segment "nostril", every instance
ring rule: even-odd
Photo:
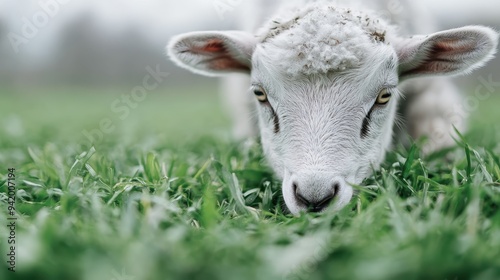
[[[297,183],[293,183],[293,188],[296,199],[302,206],[309,207],[311,203],[299,193],[298,189],[298,185]]]
[[[336,182],[333,185],[333,195],[334,197],[337,196],[340,191],[340,183]]]

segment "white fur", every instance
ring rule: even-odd
[[[349,68],[358,67],[362,60],[371,54],[366,52],[367,47],[375,43],[377,36],[366,36],[366,34],[379,34],[379,36],[385,36],[391,28],[387,23],[370,12],[353,10],[349,8],[339,8],[329,5],[314,4],[307,6],[290,10],[287,14],[271,20],[260,30],[258,35],[262,46],[266,48],[267,62],[285,69],[287,73],[293,76],[301,75],[324,74],[334,71],[343,71]]]
[[[417,77],[465,74],[483,65],[492,58],[497,48],[498,33],[486,27],[472,26],[421,36],[408,37],[418,19],[410,19],[405,23],[394,19],[405,20],[400,14],[411,15],[412,11],[391,16],[393,20],[381,16],[383,7],[388,5],[388,0],[366,1],[319,0],[315,1],[295,0],[280,3],[275,13],[264,9],[262,15],[255,15],[256,22],[246,22],[245,26],[253,29],[245,32],[197,32],[174,38],[168,48],[169,56],[180,66],[204,75],[218,75],[230,72],[241,72],[249,74],[252,88],[267,91],[268,102],[261,104],[254,97],[253,106],[257,112],[259,130],[266,158],[278,177],[283,179],[283,196],[289,210],[295,214],[306,209],[304,199],[317,206],[335,193],[331,209],[340,209],[349,202],[353,194],[352,184],[359,184],[379,166],[391,144],[398,105],[405,105],[406,111],[401,113],[406,121],[406,132],[413,137],[428,136],[430,141],[423,149],[426,153],[452,144],[452,128],[465,129],[465,114],[460,109],[460,94],[447,78],[411,79]],[[241,110],[249,93],[243,89],[248,88],[247,77],[231,77],[226,84],[226,94],[240,95],[230,103],[239,105],[233,109],[238,136],[251,135],[252,127],[248,121],[248,110]],[[374,106],[379,92],[386,88],[393,96],[386,106]],[[362,127],[370,111],[369,128],[363,135]],[[407,94],[406,100],[400,98],[400,88]],[[219,47],[212,47],[215,41]]]

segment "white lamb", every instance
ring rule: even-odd
[[[255,22],[247,25],[248,31],[193,32],[175,37],[168,46],[169,57],[180,66],[202,75],[215,76],[231,73],[244,73],[245,76],[231,75],[225,81],[226,99],[231,100],[238,137],[251,136],[255,131],[249,112],[255,110],[258,115],[258,126],[265,156],[277,175],[283,179],[282,188],[284,200],[291,213],[296,214],[302,211],[321,212],[328,206],[338,210],[347,204],[353,196],[352,184],[360,184],[380,164],[391,145],[398,107],[405,109],[401,113],[407,133],[416,138],[426,135],[429,139],[423,150],[430,152],[453,144],[453,126],[465,130],[465,114],[462,109],[460,94],[448,79],[439,77],[469,73],[492,59],[496,51],[498,40],[498,33],[487,27],[469,26],[426,35],[407,36],[424,32],[429,21],[416,16],[409,6],[396,15],[385,12],[390,1],[323,1],[260,1],[261,11],[254,16]],[[252,95],[254,100],[251,104],[246,97]],[[270,5],[277,6],[271,12]]]

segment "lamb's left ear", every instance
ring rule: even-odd
[[[468,73],[480,67],[493,58],[497,48],[499,36],[497,32],[490,28],[479,26],[468,26],[460,28],[444,31],[432,34],[428,36],[417,36],[395,42],[395,47],[399,57],[399,71],[401,80],[419,76],[442,75],[455,75]]]
[[[184,34],[177,36],[172,39],[167,47],[167,52],[170,58],[178,65],[191,71],[202,75],[211,76],[218,76],[226,73],[239,72],[249,73],[251,69],[251,59],[258,40],[252,34],[239,31],[213,31],[211,32],[196,32]]]

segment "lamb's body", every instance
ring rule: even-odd
[[[449,80],[438,76],[455,75],[472,71],[491,59],[496,50],[498,34],[489,28],[473,26],[435,33],[427,36],[408,36],[433,32],[431,21],[408,4],[403,7],[391,7],[392,0],[367,1],[357,0],[332,1],[324,0],[265,1],[249,1],[247,10],[254,16],[243,15],[242,29],[247,31],[208,32],[190,33],[175,38],[169,46],[170,57],[181,66],[203,75],[217,75],[238,72],[246,74],[226,77],[222,86],[235,122],[235,135],[241,138],[255,135],[259,131],[265,156],[277,175],[283,179],[283,196],[290,211],[295,214],[303,210],[321,211],[333,201],[334,208],[339,209],[349,202],[353,194],[352,184],[360,184],[382,161],[391,144],[398,106],[403,123],[400,136],[409,135],[416,138],[426,135],[429,139],[423,150],[429,152],[453,144],[453,127],[463,130],[466,125],[460,96]],[[250,84],[255,97],[251,99],[248,90]],[[431,77],[423,80],[414,77]],[[401,98],[401,90],[406,98]]]

